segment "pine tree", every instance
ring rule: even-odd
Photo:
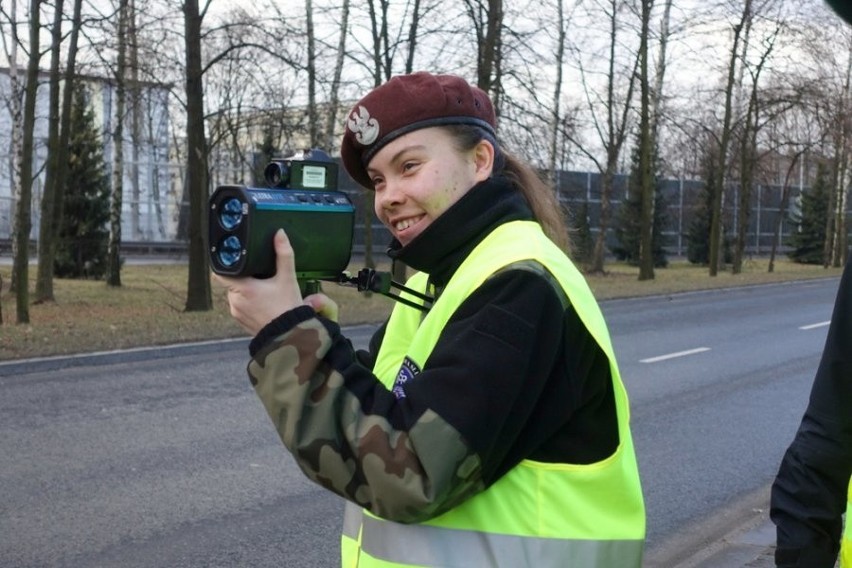
[[[74,88],[74,100],[70,122],[69,159],[67,177],[63,180],[65,197],[60,219],[59,238],[54,266],[56,277],[101,279],[105,272],[108,241],[109,203],[109,178],[103,154],[103,142],[101,134],[95,124],[94,113],[89,104],[90,96],[84,84],[76,84]]]
[[[711,184],[709,180],[701,188],[699,201],[693,210],[692,217],[689,223],[687,234],[687,258],[691,264],[707,265],[709,261],[709,240],[711,217],[710,213],[712,197],[710,191]]]
[[[712,150],[705,156],[704,163],[705,178],[698,202],[692,211],[692,218],[688,226],[686,238],[687,242],[687,258],[691,264],[708,265],[709,261],[712,212],[712,196],[711,189],[715,184],[715,178],[717,171],[714,152]],[[723,262],[728,263],[732,261],[731,238],[725,237],[722,244]],[[722,222],[723,235],[725,231],[725,220],[723,217]]]
[[[788,253],[789,258],[795,262],[807,264],[823,264],[824,244],[826,236],[826,221],[829,213],[828,209],[829,195],[829,178],[827,169],[823,164],[819,164],[815,181],[809,191],[802,192],[800,213],[790,215],[792,222],[799,227],[787,240],[787,244],[793,249]]]
[[[638,265],[640,258],[641,220],[641,193],[639,169],[639,157],[638,148],[634,148],[631,157],[631,170],[628,182],[628,193],[626,198],[620,205],[616,214],[614,232],[618,244],[610,248],[618,260],[626,261],[632,265]],[[667,206],[662,190],[658,154],[656,149],[653,153],[654,173],[654,210],[652,244],[654,267],[665,267],[669,264],[665,250],[665,238],[663,231],[668,221]]]

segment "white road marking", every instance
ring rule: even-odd
[[[809,330],[813,329],[827,326],[830,324],[830,320],[828,321],[803,326],[801,326],[797,329],[801,330]]]
[[[710,348],[706,347],[697,348],[668,354],[655,357],[648,358],[640,360],[640,363],[654,363],[670,359],[691,355],[708,351],[710,351]]]

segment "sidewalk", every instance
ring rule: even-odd
[[[769,518],[770,483],[750,493],[738,496],[730,505],[718,510],[704,520],[693,523],[646,551],[644,568],[774,568],[775,527]]]
[[[743,531],[728,535],[691,558],[677,565],[677,568],[774,568],[775,532],[775,525],[763,514],[759,523]]]

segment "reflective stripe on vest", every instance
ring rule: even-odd
[[[593,540],[524,537],[419,525],[407,525],[385,521],[371,515],[366,515],[355,505],[347,504],[343,532],[356,539],[363,524],[362,552],[374,559],[397,565],[437,566],[518,567],[565,566],[568,562],[573,566],[640,566],[642,557],[643,547],[641,540],[614,540],[603,543]],[[542,564],[542,559],[551,559],[551,564]]]
[[[380,519],[365,511],[359,521],[357,506],[348,505],[342,545],[344,566],[422,565],[428,566],[467,565],[622,567],[640,567],[645,533],[644,506],[629,426],[629,409],[606,325],[584,278],[534,222],[518,221],[498,226],[463,262],[424,319],[419,311],[399,304],[393,310],[373,372],[390,389],[405,356],[422,368],[449,319],[462,302],[491,275],[509,265],[532,260],[546,268],[560,284],[578,315],[609,359],[618,420],[620,446],[611,457],[589,465],[543,463],[524,460],[487,489],[447,513],[421,524],[405,525]],[[420,292],[426,289],[428,275],[415,273],[406,286]]]
[[[852,479],[850,479],[850,483],[848,487],[847,496],[847,502],[844,531],[841,539],[840,568],[852,568],[852,518],[849,517],[852,512]]]

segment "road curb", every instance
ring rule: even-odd
[[[54,371],[70,368],[93,365],[102,365],[142,361],[154,358],[164,358],[207,353],[222,351],[223,346],[233,350],[245,349],[247,358],[249,338],[232,338],[179,344],[153,346],[116,350],[15,360],[0,363],[0,377],[11,376],[18,376],[35,373]]]

